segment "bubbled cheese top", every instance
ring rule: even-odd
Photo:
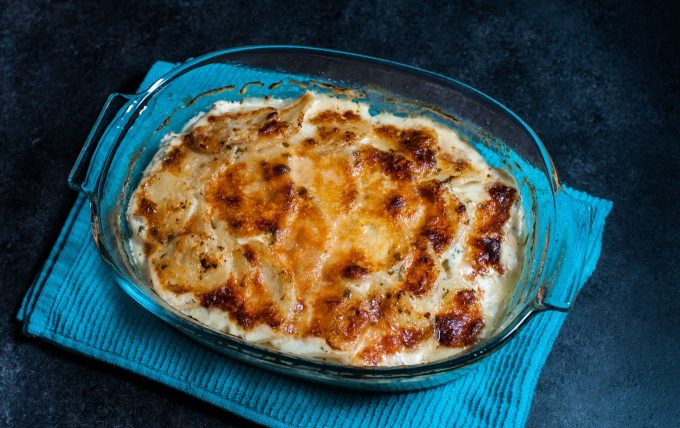
[[[523,218],[515,183],[505,174],[492,168],[454,130],[422,117],[370,116],[367,104],[309,92],[295,100],[251,99],[240,102],[217,102],[209,111],[191,120],[180,134],[168,134],[131,199],[127,215],[134,232],[131,244],[136,258],[158,294],[177,309],[212,328],[285,351],[357,365],[396,365],[421,363],[452,355],[470,346],[492,330],[516,282],[522,264]]]

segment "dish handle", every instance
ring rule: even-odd
[[[85,142],[71,171],[68,178],[68,184],[73,189],[86,194],[91,199],[95,200],[101,174],[116,143],[116,138],[106,138],[111,131],[110,126],[119,115],[124,113],[123,108],[134,96],[114,93],[109,96]]]
[[[553,267],[549,271],[551,276],[546,279],[545,285],[538,296],[538,305],[544,309],[563,311],[567,311],[571,306],[582,285],[582,279],[590,248],[589,240],[592,229],[592,207],[586,202],[576,198],[566,192],[564,188],[560,188],[555,197],[556,205],[556,219],[553,237],[556,243],[556,251],[549,255],[552,259],[548,266]]]

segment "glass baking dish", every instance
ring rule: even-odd
[[[568,311],[578,289],[591,221],[590,207],[571,199],[561,189],[552,161],[537,135],[514,113],[488,96],[458,81],[410,66],[365,56],[321,49],[290,46],[256,46],[220,51],[189,60],[162,76],[146,90],[132,95],[112,94],[107,101],[84,146],[69,177],[69,186],[86,194],[90,201],[92,231],[99,253],[115,272],[118,284],[137,302],[162,319],[210,348],[246,363],[292,376],[339,386],[370,390],[410,390],[431,387],[450,381],[476,367],[480,360],[499,348],[534,314],[548,310]],[[170,131],[179,132],[188,120],[220,99],[235,100],[253,96],[298,97],[306,88],[366,101],[377,111],[387,111],[398,115],[423,114],[454,128],[468,139],[493,166],[502,168],[514,177],[519,186],[525,215],[527,237],[522,274],[500,322],[492,333],[462,353],[446,359],[411,366],[364,368],[289,354],[210,329],[168,305],[157,295],[131,257],[128,240],[131,235],[125,212],[130,197],[165,134]]]

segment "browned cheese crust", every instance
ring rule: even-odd
[[[180,144],[167,151],[158,169],[139,190],[135,214],[145,219],[149,231],[145,249],[162,287],[175,293],[194,293],[201,306],[223,310],[246,331],[262,324],[289,336],[322,338],[332,349],[349,350],[361,346],[357,354],[367,366],[378,364],[388,355],[417,347],[420,342],[433,337],[444,347],[464,347],[475,343],[484,324],[478,293],[471,287],[445,294],[438,313],[419,313],[412,302],[429,297],[443,269],[441,256],[462,238],[473,277],[493,271],[504,273],[499,254],[504,225],[518,196],[513,188],[498,183],[488,188],[488,200],[478,207],[467,207],[445,188],[446,176],[461,176],[472,166],[441,151],[434,129],[374,125],[352,111],[323,111],[305,119],[308,94],[283,109],[269,107],[214,115],[182,136]],[[189,213],[190,202],[151,194],[151,185],[165,173],[180,179],[186,171],[185,161],[191,153],[202,156],[204,209]],[[381,274],[393,279],[388,285],[363,297],[350,287],[362,281],[379,281]],[[231,246],[217,245],[207,231],[222,226],[234,240]],[[317,128],[310,138],[290,143],[305,120]],[[368,135],[380,141],[379,145],[358,144]],[[295,165],[303,165],[304,175],[294,176]],[[178,269],[193,269],[191,275],[177,275]],[[461,237],[462,225],[470,225],[471,232]],[[265,236],[239,245],[239,239]]]

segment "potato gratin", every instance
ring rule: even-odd
[[[132,251],[158,294],[172,306],[212,328],[284,351],[356,365],[395,365],[423,363],[456,354],[490,333],[515,285],[522,265],[523,217],[515,182],[501,171],[492,168],[453,130],[423,117],[398,117],[382,113],[371,117],[367,104],[309,92],[295,100],[250,99],[239,102],[218,102],[207,112],[192,119],[180,134],[167,135],[131,199],[128,216],[133,232]]]

